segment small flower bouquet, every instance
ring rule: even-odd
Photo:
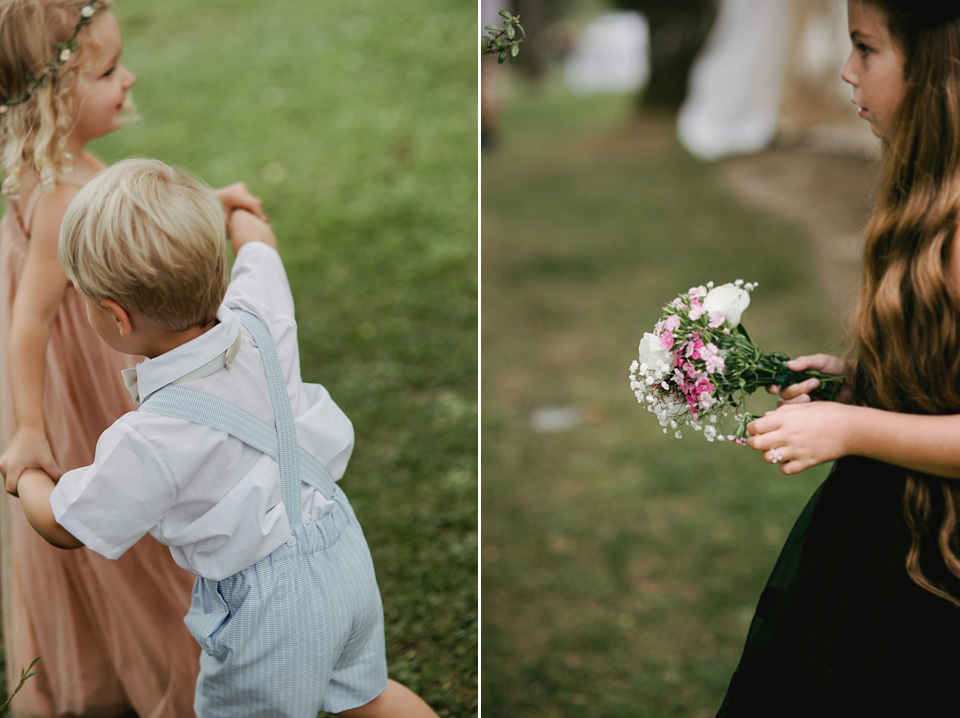
[[[657,416],[665,434],[671,430],[681,439],[683,426],[702,432],[708,441],[727,440],[742,444],[747,436],[746,425],[755,418],[745,410],[745,397],[760,388],[773,385],[786,386],[814,377],[820,379],[820,386],[812,395],[816,399],[832,400],[842,384],[845,377],[813,371],[795,372],[785,367],[789,357],[779,352],[763,353],[752,340],[740,322],[756,284],[738,281],[717,286],[712,283],[691,289],[668,304],[652,333],[645,333],[639,345],[639,357],[630,365],[630,386],[640,403]],[[726,434],[723,429],[731,415],[735,423],[732,433]]]

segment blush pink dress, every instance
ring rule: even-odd
[[[194,576],[176,566],[167,548],[147,536],[115,562],[84,548],[69,552],[49,546],[27,523],[16,499],[0,491],[0,571],[7,680],[10,691],[19,682],[20,671],[39,655],[38,675],[31,677],[10,704],[14,716],[120,716],[133,709],[142,718],[191,716],[200,649],[182,623],[189,606]],[[53,326],[47,352],[43,409],[47,434],[55,457],[63,471],[92,463],[97,436],[121,414],[136,408],[122,383],[119,371],[134,362],[106,346],[88,325],[83,298],[68,286]],[[13,303],[29,240],[29,230],[16,212],[9,208],[0,222],[0,444],[7,445],[15,430],[10,383],[8,350]],[[33,202],[29,198],[22,213],[29,223]]]

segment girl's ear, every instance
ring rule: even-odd
[[[118,330],[120,337],[126,337],[132,332],[132,323],[130,315],[126,310],[114,301],[109,299],[103,299],[98,304],[111,313]]]

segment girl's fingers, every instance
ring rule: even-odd
[[[756,438],[773,430],[778,426],[779,422],[772,418],[774,412],[769,412],[763,416],[753,419],[746,427],[748,433],[751,438]]]
[[[782,401],[790,401],[809,394],[820,386],[820,381],[815,378],[811,378],[799,383],[788,386],[781,390],[780,394]]]

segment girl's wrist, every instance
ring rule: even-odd
[[[841,444],[841,456],[862,455],[863,451],[862,436],[861,432],[864,417],[859,415],[863,407],[845,403],[839,403],[840,415],[840,421],[836,422],[835,432]]]
[[[17,433],[27,436],[34,436],[46,438],[45,427],[42,418],[34,419],[18,420],[18,424]]]

